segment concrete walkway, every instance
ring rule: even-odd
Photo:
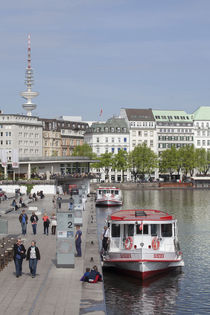
[[[43,230],[42,215],[39,215],[39,219],[36,237],[32,233],[32,228],[30,223],[28,224],[27,235],[23,238],[26,249],[30,246],[31,240],[35,239],[40,250],[41,256],[41,260],[38,262],[36,278],[30,278],[28,263],[24,259],[23,266],[23,275],[19,278],[15,278],[15,267],[13,262],[10,262],[6,268],[0,272],[0,314],[10,315],[37,314],[45,315],[50,314],[66,315],[89,314],[100,315],[105,314],[103,283],[90,284],[80,282],[79,280],[83,273],[86,267],[91,267],[96,263],[100,268],[100,261],[98,251],[98,244],[97,237],[89,235],[88,228],[90,223],[93,234],[97,235],[97,229],[95,217],[95,207],[93,202],[88,198],[85,211],[83,211],[83,225],[82,229],[83,235],[82,250],[83,256],[80,258],[75,258],[75,269],[64,269],[56,268],[56,236],[49,234],[49,236],[43,234]],[[21,228],[18,218],[21,211],[13,212],[1,216],[2,219],[8,219],[8,224],[9,234],[20,236]],[[32,206],[37,206],[41,213],[47,212],[49,216],[54,212],[52,201],[52,197],[47,197],[29,205]],[[92,237],[94,237],[94,246],[88,250]],[[3,203],[0,203],[0,211],[3,210]],[[26,210],[29,217],[32,214]],[[67,204],[63,204],[62,207],[67,207]]]

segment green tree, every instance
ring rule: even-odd
[[[195,150],[195,165],[199,172],[204,174],[205,175],[207,174],[210,166],[210,151],[207,151],[203,148],[199,148]]]
[[[95,156],[92,151],[92,148],[86,143],[84,143],[84,144],[76,146],[73,151],[72,156],[80,156],[92,158],[95,157]]]
[[[112,166],[113,160],[113,154],[111,153],[107,153],[107,152],[103,154],[102,153],[100,157],[99,158],[99,162],[94,164],[95,168],[101,168],[103,169],[105,173],[107,178],[109,178],[109,171]]]
[[[175,146],[172,146],[171,148],[164,151],[162,153],[160,157],[159,166],[161,174],[162,173],[169,172],[171,178],[172,176],[172,174],[177,171],[179,174],[180,166],[179,153]]]
[[[112,160],[112,168],[117,170],[118,171],[122,171],[122,180],[124,183],[124,173],[128,168],[128,155],[127,151],[121,150],[120,149],[116,155],[115,154]]]
[[[194,145],[186,145],[188,146],[184,146],[179,149],[179,154],[181,163],[181,167],[186,177],[189,172],[192,177],[194,170],[194,169],[196,165],[195,158],[195,152]]]
[[[138,173],[143,180],[145,178],[145,174],[146,174],[150,175],[158,165],[158,159],[156,154],[149,148],[147,146],[144,142],[143,144],[139,145],[135,148],[131,154],[131,158],[129,159],[129,163],[131,167],[131,172],[134,172],[134,168],[135,169],[136,177]],[[131,164],[132,161],[132,166]]]

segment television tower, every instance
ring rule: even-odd
[[[33,92],[31,89],[32,86],[34,81],[33,80],[33,71],[31,67],[31,38],[29,33],[28,38],[28,65],[26,69],[25,78],[25,83],[27,87],[27,91],[21,93],[21,96],[28,101],[21,106],[27,111],[27,116],[32,116],[32,110],[36,109],[36,104],[32,103],[32,99],[40,94],[37,92]]]

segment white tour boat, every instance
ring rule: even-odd
[[[146,210],[121,210],[110,215],[107,220],[109,231],[109,246],[107,252],[104,253],[103,258],[103,267],[116,267],[129,274],[140,277],[142,279],[146,279],[152,276],[170,269],[184,266],[184,263],[180,249],[177,234],[178,234],[177,221],[174,217],[162,211],[144,209]]]
[[[96,191],[96,205],[99,206],[117,206],[122,205],[122,194],[120,189],[115,187],[106,187],[108,188],[103,187],[99,187]]]

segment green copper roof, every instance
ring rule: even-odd
[[[163,121],[186,122],[192,122],[193,117],[191,114],[187,114],[185,111],[181,110],[152,110],[154,117],[156,121]]]
[[[194,118],[194,120],[210,120],[210,106],[203,106],[199,107],[193,114]]]

